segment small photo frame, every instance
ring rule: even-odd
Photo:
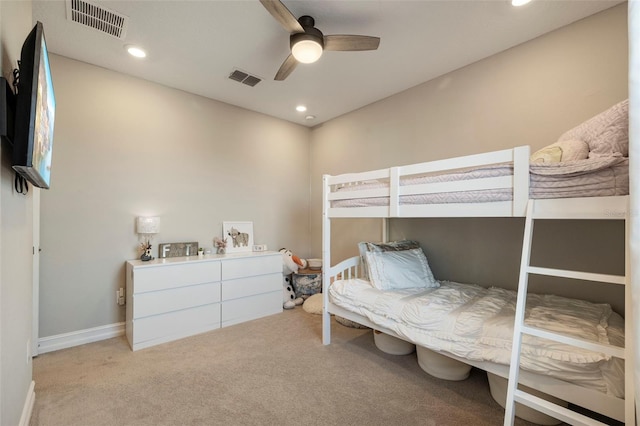
[[[253,251],[252,250],[254,238],[253,237],[253,222],[223,222],[223,239],[226,238],[227,240],[226,252],[228,253]]]

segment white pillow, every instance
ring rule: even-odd
[[[381,290],[387,290],[407,288],[438,288],[440,285],[435,279],[432,272],[429,267],[427,260],[421,248],[399,251],[366,252],[365,256],[367,261],[370,284]]]

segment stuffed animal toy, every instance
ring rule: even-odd
[[[305,301],[301,298],[296,297],[292,282],[292,275],[283,275],[283,309],[292,309],[296,306],[300,305]]]
[[[291,309],[302,304],[305,301],[300,297],[296,297],[293,285],[293,279],[292,274],[297,273],[300,268],[304,268],[306,265],[306,260],[301,259],[286,248],[282,248],[280,251],[283,259],[283,309]]]
[[[301,259],[295,255],[289,250],[285,248],[283,248],[278,251],[282,254],[283,260],[283,274],[286,275],[297,273],[300,268],[304,269],[307,265],[307,260]]]

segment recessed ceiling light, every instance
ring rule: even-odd
[[[141,48],[137,46],[131,45],[126,45],[125,48],[129,54],[133,56],[138,58],[142,58],[146,57],[146,52]]]
[[[296,111],[301,112],[305,112],[307,109],[307,107],[303,105],[300,105],[296,106]]]
[[[511,0],[512,7],[513,6],[517,6],[515,7],[522,6],[529,3],[532,0]]]
[[[307,120],[313,120],[317,117],[313,115],[308,115],[304,118]]]

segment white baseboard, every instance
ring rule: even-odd
[[[46,337],[38,339],[38,353],[41,354],[94,342],[124,335],[125,333],[125,322],[101,326],[83,330]]]
[[[35,401],[35,394],[34,390],[35,386],[35,382],[31,381],[23,408],[20,420],[19,426],[29,426],[30,421]]]

